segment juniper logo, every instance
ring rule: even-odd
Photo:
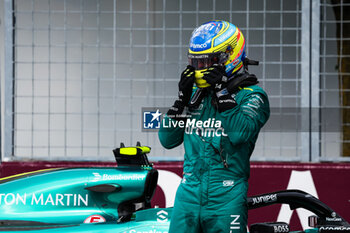
[[[272,195],[268,195],[256,197],[253,198],[253,205],[258,204],[262,202],[263,202],[267,203],[272,202],[277,200],[277,194],[270,194]]]

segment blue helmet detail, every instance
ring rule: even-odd
[[[213,37],[215,37],[221,29],[223,25],[222,21],[211,21],[207,23],[202,25],[195,30],[193,31],[192,36],[190,42],[190,49],[195,52],[203,51],[208,49],[211,48],[211,44]]]

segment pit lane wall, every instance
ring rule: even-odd
[[[256,162],[251,164],[251,177],[249,181],[249,196],[276,191],[288,189],[299,189],[307,192],[317,197],[337,212],[348,221],[350,221],[350,163],[282,163]],[[167,207],[173,206],[176,190],[181,180],[182,172],[182,162],[155,162],[154,166],[159,172],[159,177],[158,186],[152,202],[152,206]],[[249,211],[249,225],[258,222],[283,221],[291,224],[291,229],[307,229],[307,217],[311,213],[302,209],[291,211],[288,206],[282,205],[275,205]],[[0,166],[0,176],[3,177],[25,172],[48,168],[61,167],[114,167],[116,163],[102,162],[66,162],[62,161],[56,162],[37,161],[33,162],[3,162]]]

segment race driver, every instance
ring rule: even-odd
[[[182,72],[179,84],[179,97],[163,118],[163,123],[159,131],[159,138],[162,145],[168,149],[176,147],[183,143],[185,150],[183,172],[183,178],[177,192],[170,227],[169,233],[180,232],[246,232],[247,224],[247,206],[246,201],[250,168],[249,161],[252,153],[260,130],[269,117],[269,104],[267,95],[262,88],[256,85],[258,82],[256,76],[247,72],[247,66],[250,60],[246,58],[245,45],[245,40],[240,30],[234,25],[225,21],[210,21],[196,28],[192,34],[188,54],[189,66]]]

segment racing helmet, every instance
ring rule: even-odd
[[[190,39],[190,43],[188,53],[188,63],[195,68],[195,82],[198,87],[203,88],[210,86],[203,78],[203,74],[208,68],[214,64],[224,65],[227,77],[231,77],[243,67],[243,61],[246,57],[245,50],[245,40],[243,35],[239,28],[227,21],[215,20],[203,24],[194,30]]]

